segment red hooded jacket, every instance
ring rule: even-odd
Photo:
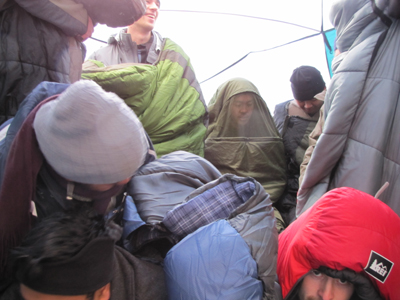
[[[311,270],[323,266],[340,271],[347,268],[359,273],[363,273],[372,283],[384,299],[389,300],[400,299],[400,287],[398,283],[400,279],[400,217],[387,205],[370,195],[355,189],[345,187],[332,190],[320,198],[316,203],[279,235],[278,261],[277,272],[284,299],[299,280]]]

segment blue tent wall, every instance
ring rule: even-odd
[[[330,29],[332,30],[325,31],[324,33],[325,39],[324,37],[325,43],[325,50],[327,63],[329,70],[330,76],[332,77],[333,75],[331,66],[334,55],[335,47],[334,45],[336,37],[336,30],[334,29]]]

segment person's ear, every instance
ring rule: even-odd
[[[109,300],[110,298],[110,283],[109,283],[104,286],[96,291],[94,296],[94,300]]]

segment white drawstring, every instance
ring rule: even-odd
[[[67,186],[67,191],[66,200],[73,200],[73,199],[74,183],[70,181],[68,181]]]
[[[384,192],[389,185],[389,182],[385,182],[383,185],[378,191],[375,196],[375,198],[377,198],[378,199],[380,195]]]

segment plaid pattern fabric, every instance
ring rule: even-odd
[[[255,190],[255,186],[253,182],[249,181],[241,183],[239,183],[235,181],[231,181],[231,183],[233,186],[233,187],[240,198],[242,199],[243,203],[253,196]]]
[[[182,238],[195,231],[199,228],[220,219],[224,219],[228,217],[232,211],[245,202],[253,195],[255,188],[254,183],[250,181],[239,183],[228,181],[226,181],[210,189],[168,212],[163,220],[163,224],[174,234],[180,238]]]

